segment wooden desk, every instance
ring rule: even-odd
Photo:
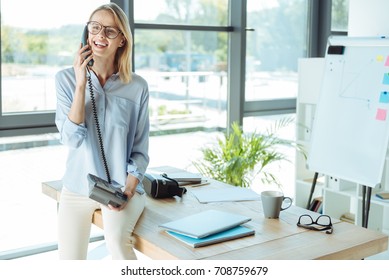
[[[334,232],[330,235],[324,233],[307,230],[296,226],[299,215],[306,213],[317,215],[305,209],[293,206],[286,210],[281,212],[279,219],[265,219],[263,214],[260,201],[234,202],[225,202],[205,204],[200,204],[191,192],[191,188],[187,187],[188,191],[182,198],[154,199],[147,197],[146,207],[134,231],[136,242],[135,248],[144,254],[154,259],[214,259],[218,260],[227,259],[247,259],[251,260],[258,259],[302,260],[309,259],[363,259],[369,256],[388,250],[388,235],[360,227],[334,219]],[[208,209],[216,209],[246,215],[253,219],[245,225],[255,229],[256,233],[252,236],[195,249],[187,246],[166,234],[163,230],[158,227],[159,224],[190,215]],[[60,181],[42,183],[42,192],[59,201],[59,195],[56,188],[60,187]],[[212,184],[200,188],[221,188],[230,186],[220,182],[211,180]],[[96,211],[93,222],[102,228],[101,212]],[[157,170],[168,172],[176,170],[168,167],[162,167]]]

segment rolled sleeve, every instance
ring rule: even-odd
[[[139,171],[136,165],[132,160],[131,162],[127,164],[127,173],[130,174],[135,177],[140,181],[144,180],[143,179],[143,173]]]
[[[86,136],[87,132],[87,130],[84,124],[80,124],[80,125],[76,124],[73,122],[67,117],[66,118],[62,128],[61,135],[61,143],[70,147],[74,148],[78,148],[82,143]]]
[[[75,79],[71,68],[66,70],[61,71],[56,75],[55,79],[57,95],[57,104],[55,120],[56,125],[60,134],[60,139],[61,143],[71,148],[75,148],[79,147],[82,143],[86,136],[87,131],[85,124],[76,124],[71,121],[68,117],[69,110],[73,101],[73,95],[75,84]]]

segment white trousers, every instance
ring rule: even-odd
[[[95,210],[101,207],[104,227],[104,234],[107,247],[113,259],[126,260],[137,259],[133,249],[133,241],[132,233],[137,222],[145,207],[145,195],[141,195],[136,192],[134,196],[130,199],[126,207],[122,210],[118,212],[110,209],[87,197],[76,194],[69,191],[64,188],[61,193],[58,214],[58,242],[59,258],[66,260],[82,260],[87,258],[87,254],[91,228],[92,215]]]

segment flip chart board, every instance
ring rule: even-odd
[[[388,146],[389,134],[389,38],[370,38],[335,36],[329,38],[325,60],[325,67],[321,90],[316,110],[307,162],[308,168],[313,171],[336,177],[370,187],[376,187],[381,181]]]

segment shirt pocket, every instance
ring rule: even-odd
[[[130,100],[114,97],[109,104],[110,108],[109,109],[106,116],[107,120],[107,125],[114,127],[123,129],[127,132],[131,125],[132,126],[136,124],[139,110],[139,105]]]

